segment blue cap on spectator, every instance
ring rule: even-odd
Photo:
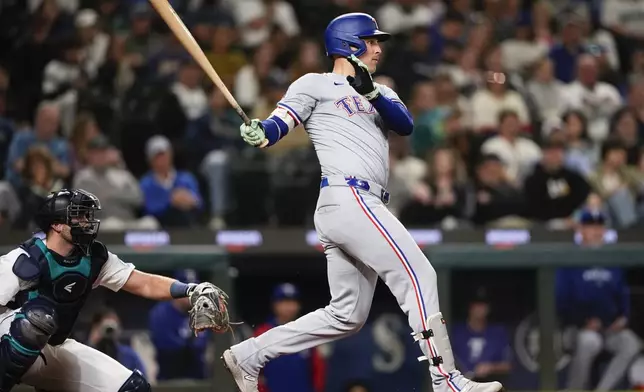
[[[602,211],[583,210],[579,218],[579,223],[583,225],[592,225],[594,224],[599,225],[603,225],[606,221],[606,217]]]
[[[291,299],[295,300],[299,298],[299,292],[296,286],[290,283],[279,284],[274,290],[271,298],[273,302],[281,300]]]
[[[186,269],[182,270],[175,271],[174,278],[177,280],[184,283],[199,283],[198,275],[196,271],[192,269]]]

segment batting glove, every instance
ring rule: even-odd
[[[243,124],[240,127],[241,136],[244,141],[250,145],[256,147],[264,147],[268,144],[268,140],[262,127],[259,119],[252,119],[249,125]]]
[[[347,76],[347,80],[352,87],[360,94],[362,95],[370,101],[377,98],[380,94],[378,88],[374,86],[374,83],[370,72],[367,65],[365,64],[354,55],[352,55],[346,58],[354,68],[355,72],[355,77]]]

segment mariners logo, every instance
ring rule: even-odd
[[[539,371],[539,361],[538,359],[540,347],[540,337],[538,327],[538,321],[536,315],[530,315],[521,321],[515,330],[514,343],[515,350],[518,361],[529,371],[535,373]],[[554,340],[556,364],[556,370],[559,371],[563,369],[567,366],[571,359],[569,354],[570,350],[570,341],[567,337],[568,334],[558,328],[554,333]]]

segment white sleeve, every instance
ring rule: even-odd
[[[285,1],[276,4],[275,17],[275,22],[283,29],[287,36],[292,37],[299,35],[300,31],[300,28],[298,20],[292,5]]]
[[[13,300],[19,291],[27,289],[35,284],[34,282],[26,281],[22,280],[15,275],[13,271],[13,267],[19,255],[25,253],[25,252],[19,249],[14,249],[14,250],[4,255],[0,256],[0,306],[4,306]]]
[[[385,97],[390,99],[390,100],[398,102],[404,105],[404,104],[395,91],[389,87],[382,84],[377,83],[373,83],[379,90],[381,94]]]
[[[125,284],[129,278],[132,272],[135,268],[133,264],[124,262],[116,255],[108,251],[108,259],[102,268],[97,279],[94,284],[94,288],[101,286],[105,287],[115,292],[119,291]]]
[[[290,85],[286,93],[277,104],[276,108],[269,117],[275,116],[283,121],[287,125],[290,130],[307,121],[319,101],[318,97],[314,95],[319,89],[320,75],[314,74],[306,74],[295,81]]]
[[[602,25],[611,28],[619,25],[620,23],[619,16],[619,12],[621,7],[617,6],[617,8],[614,3],[609,1],[604,1],[600,14],[600,20]]]

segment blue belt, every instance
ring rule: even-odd
[[[371,184],[367,181],[352,177],[345,176],[343,179],[341,176],[333,176],[329,177],[323,177],[320,184],[320,188],[331,186],[348,186],[364,190],[380,198],[384,204],[389,204],[390,194],[383,188],[376,184]]]

